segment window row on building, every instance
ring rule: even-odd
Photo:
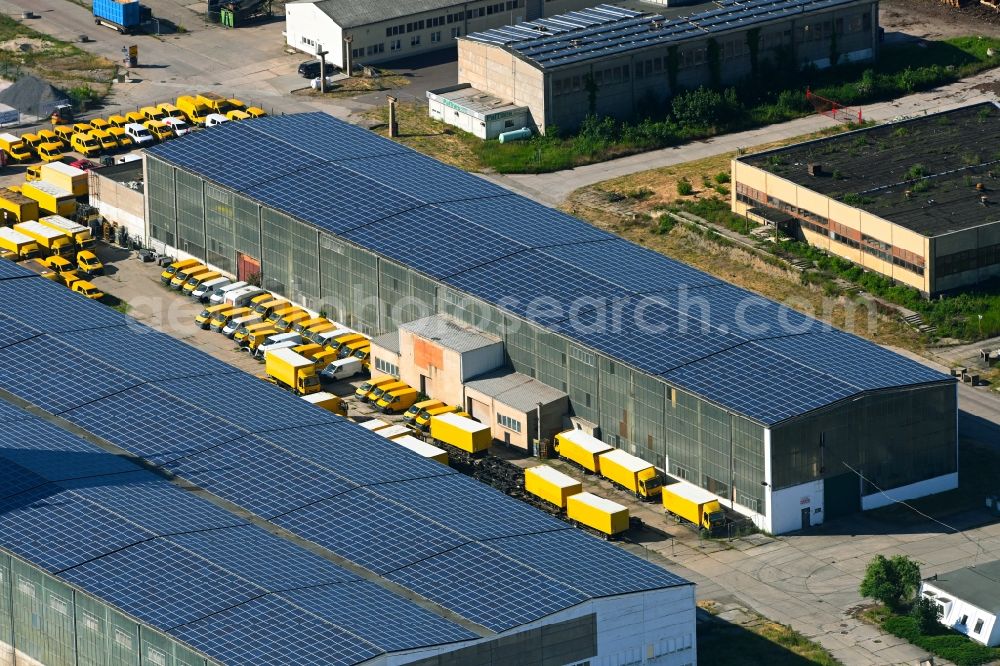
[[[859,250],[921,276],[925,273],[924,258],[916,253],[896,247],[891,244],[862,233],[858,230],[789,203],[738,182],[736,188],[736,197],[739,202],[752,206],[762,205],[784,213],[796,219],[802,228],[824,236],[849,247]]]
[[[939,256],[935,258],[935,272],[938,277],[942,277],[996,265],[1000,263],[1000,244],[993,244]]]

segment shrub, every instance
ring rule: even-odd
[[[925,597],[918,598],[912,609],[911,614],[916,620],[919,631],[924,634],[929,634],[936,633],[942,626],[939,621],[939,607],[932,601]]]
[[[693,194],[694,190],[693,186],[687,178],[683,178],[677,182],[677,193],[682,196],[688,196]]]
[[[721,125],[727,120],[732,121],[733,116],[737,115],[741,108],[734,88],[727,89],[724,93],[700,86],[698,89],[681,93],[674,98],[672,105],[673,116],[682,125],[692,127],[715,127]]]
[[[920,583],[920,573],[919,566],[909,558],[903,555],[896,555],[889,560],[879,553],[868,564],[864,578],[859,587],[859,591],[862,596],[874,599],[893,609],[898,608],[912,598]]]
[[[725,184],[730,182],[731,178],[729,172],[718,172],[714,177],[715,182],[719,184]]]

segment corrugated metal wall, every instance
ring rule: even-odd
[[[92,597],[75,589],[16,557],[0,551],[0,666],[14,666],[13,649],[17,651],[19,666],[36,662],[49,666],[215,666],[215,662],[208,660],[168,637],[127,617]]]

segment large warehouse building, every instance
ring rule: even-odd
[[[759,221],[787,225],[807,242],[930,295],[958,290],[1000,277],[1000,105],[989,102],[735,158],[732,163],[732,210]]]
[[[460,37],[458,82],[530,111],[532,126],[541,132],[553,125],[563,129],[575,129],[588,114],[633,119],[639,109],[657,106],[682,90],[732,85],[771,68],[829,67],[833,63],[870,61],[876,57],[878,44],[878,2],[870,0],[720,0],[715,8],[672,19],[610,4]]]
[[[780,533],[887,502],[878,489],[893,489],[896,497],[915,497],[957,486],[956,385],[951,378],[706,274],[327,115],[316,112],[233,123],[154,147],[145,155],[150,244],[192,255],[241,277],[260,271],[264,286],[369,334],[380,335],[432,314],[448,314],[502,341],[507,367],[567,394],[575,424],[683,479],[709,489],[769,531]],[[269,159],[251,168],[233,169],[233,154],[267,155]]]
[[[588,663],[681,666],[696,663],[694,586],[682,578],[343,419],[7,261],[0,261],[0,581],[0,664],[7,666],[333,666],[362,664],[431,666]]]

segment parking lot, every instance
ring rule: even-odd
[[[632,514],[654,529],[641,530],[620,546],[698,582],[698,599],[720,603],[726,618],[739,623],[750,609],[795,629],[829,649],[837,659],[848,665],[912,664],[926,653],[855,618],[855,611],[863,602],[856,591],[869,559],[876,554],[906,554],[923,564],[925,574],[943,572],[969,565],[1000,548],[1000,525],[982,509],[949,517],[947,528],[937,523],[917,522],[902,526],[887,523],[870,514],[833,521],[804,533],[778,537],[757,534],[730,540],[703,539],[693,530],[667,519],[658,503],[641,503],[598,477],[583,477],[584,488],[628,506]],[[220,334],[195,328],[193,318],[204,307],[159,285],[160,268],[154,263],[143,263],[127,252],[101,246],[98,253],[109,265],[108,274],[93,280],[101,289],[127,303],[129,314],[150,326],[182,340],[230,364],[260,377],[264,367]],[[362,422],[375,415],[352,398],[348,400],[350,417]],[[523,467],[538,462],[495,447],[494,452]],[[341,382],[327,388],[340,396],[352,395],[356,381]],[[562,461],[554,460],[547,463],[580,479],[581,472]]]

